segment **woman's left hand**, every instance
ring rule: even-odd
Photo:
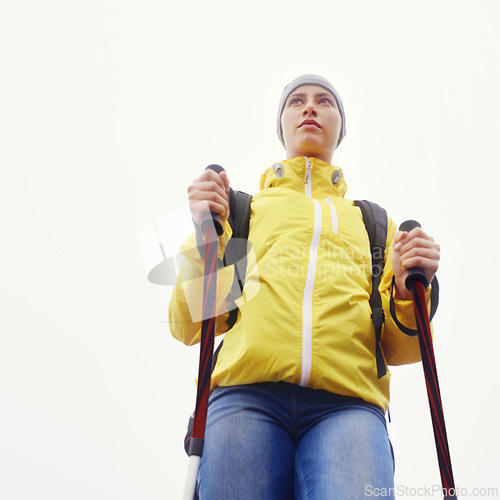
[[[431,283],[438,269],[440,257],[440,246],[428,235],[420,228],[418,227],[409,232],[401,231],[396,232],[394,240],[393,255],[393,272],[395,277],[396,285],[395,298],[403,300],[412,300],[412,293],[406,289],[405,281],[408,274],[407,269],[418,267],[422,269]]]

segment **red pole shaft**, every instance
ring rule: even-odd
[[[414,306],[417,323],[418,335],[427,390],[437,452],[443,490],[445,500],[457,499],[452,469],[451,461],[442,405],[435,359],[426,299],[424,285],[417,281],[413,283],[412,289]]]
[[[217,274],[217,252],[218,240],[216,231],[213,226],[209,226],[205,233],[204,258],[204,279],[200,355],[196,404],[189,451],[189,463],[183,500],[192,500],[197,497],[196,488],[198,469],[203,451],[209,396],[211,381],[211,373],[214,343],[216,308]]]
[[[204,440],[205,430],[211,379],[212,359],[213,355],[216,311],[217,269],[217,250],[218,242],[217,235],[213,227],[209,227],[206,231],[204,258],[205,273],[204,278],[203,303],[203,313],[201,337],[197,395],[192,435],[192,439]]]

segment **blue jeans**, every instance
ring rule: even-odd
[[[210,398],[204,449],[198,476],[198,493],[201,500],[283,500],[287,499],[358,500],[367,497],[377,488],[394,489],[394,460],[386,426],[385,415],[381,408],[357,399],[285,383],[264,383],[251,385],[215,388]],[[393,495],[384,497],[395,499]]]

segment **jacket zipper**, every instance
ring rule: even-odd
[[[309,262],[303,298],[303,309],[302,354],[302,370],[300,384],[302,386],[307,386],[310,378],[312,361],[312,299],[317,263],[317,255],[320,239],[322,222],[321,219],[321,207],[319,201],[312,198],[312,188],[311,184],[312,170],[312,166],[309,159],[305,156],[306,166],[306,173],[304,181],[305,185],[305,195],[312,199],[314,206],[314,228],[313,235],[309,252]]]
[[[325,200],[325,201],[329,206],[331,211],[332,221],[332,232],[335,234],[339,233],[338,232],[338,219],[336,209],[331,200],[328,196]]]
[[[304,180],[305,188],[305,194],[310,198],[312,198],[312,186],[311,181],[312,169],[312,165],[309,159],[310,158],[305,157],[306,165],[306,172]]]

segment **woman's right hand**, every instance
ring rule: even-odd
[[[220,214],[219,220],[223,228],[229,216],[229,180],[225,171],[221,171],[219,175],[215,170],[207,169],[188,187],[188,195],[191,214],[196,226],[199,227],[204,214],[209,211]]]

